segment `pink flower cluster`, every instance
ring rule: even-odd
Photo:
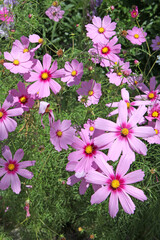
[[[45,13],[49,18],[56,22],[57,22],[61,19],[63,18],[63,13],[64,15],[65,11],[61,10],[61,6],[56,6],[58,7],[52,6],[50,8],[49,7]]]

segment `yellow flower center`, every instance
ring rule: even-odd
[[[8,15],[6,14],[4,14],[5,19]]]
[[[24,96],[23,95],[20,99],[21,104],[22,103],[25,103],[27,100],[28,99]]]
[[[41,78],[44,80],[46,80],[48,77],[48,73],[45,72],[41,74]]]
[[[57,131],[57,136],[60,137],[62,136],[62,131]]]
[[[157,42],[158,47],[160,44],[160,42]]]
[[[2,118],[4,114],[2,113],[4,112],[0,112],[0,118]]]
[[[134,83],[137,84],[139,83],[135,80]]]
[[[158,134],[160,132],[156,129],[154,129],[156,134]]]
[[[19,65],[19,60],[15,59],[13,62],[14,65]]]
[[[148,97],[149,99],[153,99],[154,97],[154,93],[149,93]]]
[[[39,44],[43,43],[44,40],[41,38],[39,38],[38,43],[41,43]]]
[[[129,132],[130,131],[126,128],[123,128],[121,131],[121,132],[123,136],[127,136]]]
[[[111,186],[112,188],[116,189],[120,186],[120,182],[116,179],[114,179],[113,181],[112,179]]]
[[[15,169],[15,165],[13,164],[9,164],[8,167],[9,170],[12,171]]]
[[[102,53],[104,53],[104,54],[108,52],[109,51],[108,47],[103,47],[102,49]]]
[[[23,53],[25,53],[29,51],[26,47],[23,51]]]
[[[117,75],[120,76],[123,74],[120,72],[118,72]]]
[[[93,91],[91,89],[88,93],[89,96],[92,96],[93,95]]]
[[[128,102],[126,102],[128,110],[130,107],[130,103]]]
[[[152,117],[158,117],[159,115],[160,114],[156,111],[155,110],[152,114]]]
[[[73,76],[75,76],[77,73],[74,69],[71,74]]]
[[[91,145],[87,145],[89,146],[86,146],[85,151],[88,155],[89,154],[93,152],[93,149]]]
[[[90,131],[94,131],[94,127],[92,125],[89,129]]]
[[[58,2],[56,1],[55,1],[51,4],[55,7],[59,6],[58,5]]]
[[[115,65],[117,65],[117,62],[115,62]]]
[[[134,38],[138,39],[140,37],[138,36],[140,35],[136,34],[135,33]]]
[[[99,33],[102,33],[106,30],[102,27],[101,27],[98,29]]]

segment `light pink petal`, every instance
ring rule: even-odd
[[[0,158],[0,166],[5,166],[6,162],[4,159]]]
[[[103,187],[103,186],[97,190],[91,197],[91,201],[90,199],[91,204],[95,204],[96,203],[98,204],[106,200],[110,193],[111,191],[107,188],[109,187]]]
[[[128,160],[128,156],[126,155],[122,155],[117,166],[116,173],[116,175],[119,174],[117,175],[124,176],[129,169],[131,164],[130,160],[129,162]]]
[[[138,88],[142,91],[147,94],[149,92],[149,88],[143,83],[139,83],[138,86]]]
[[[2,150],[2,154],[3,156],[7,161],[12,160],[12,154],[9,147],[5,145],[3,149]]]
[[[97,118],[95,121],[95,128],[106,131],[116,131],[117,124],[109,120],[108,120],[101,118]]]
[[[41,73],[42,70],[43,72],[43,68],[41,63],[38,59],[36,63],[37,64],[33,67],[33,71],[34,69],[37,73]]]
[[[49,54],[45,54],[43,57],[43,66],[44,70],[48,69],[47,70],[50,68],[51,62],[51,56]]]
[[[36,81],[36,82],[29,86],[28,88],[28,92],[29,94],[33,94],[38,93],[41,86],[39,81]]]
[[[74,171],[76,166],[78,162],[75,160],[76,161],[71,161],[67,163],[66,168],[67,171]]]
[[[13,63],[5,63],[2,65],[8,69],[8,70],[12,70],[13,67],[14,69],[14,67]]]
[[[6,117],[5,121],[4,119],[4,124],[8,132],[12,132],[16,129],[17,125],[17,122],[14,120],[8,117]]]
[[[68,156],[68,160],[71,161],[76,161],[80,159],[84,156],[83,154],[83,150],[79,150],[81,151],[77,151],[71,152]]]
[[[30,179],[33,177],[33,173],[29,171],[26,169],[18,169],[17,172],[18,174],[25,178]]]
[[[102,23],[101,18],[99,17],[94,16],[92,20],[93,24],[98,28],[100,28]]]
[[[50,80],[49,85],[54,94],[56,94],[60,91],[61,87],[60,84],[53,80]]]
[[[5,168],[0,168],[0,177],[2,177],[7,171],[6,172]]]
[[[123,178],[125,180],[125,184],[130,184],[138,182],[143,180],[144,176],[144,172],[140,169],[135,171],[134,171],[125,175]]]
[[[146,155],[147,153],[147,148],[145,144],[140,140],[137,138],[133,136],[132,136],[131,140],[129,137],[128,140],[130,145],[133,150],[134,151],[140,154]]]
[[[109,213],[112,218],[114,218],[116,216],[119,209],[118,204],[118,199],[117,192],[112,191],[111,194],[109,201]]]
[[[155,136],[156,133],[155,132],[153,128],[148,126],[143,126],[141,127],[137,127],[133,128],[134,132],[134,135],[137,137],[142,137],[143,138]]]
[[[140,106],[136,111],[135,110],[132,116],[131,116],[128,122],[128,123],[132,125],[132,127],[136,126],[137,122],[138,124],[139,122],[142,118],[147,110],[148,109],[144,106]]]
[[[17,116],[24,114],[22,113],[24,112],[22,108],[13,108],[15,109],[11,109],[7,110],[7,113],[8,117]]]
[[[121,100],[118,106],[119,117],[118,115],[120,125],[127,122],[127,118],[128,114],[126,102]]]
[[[15,192],[17,194],[19,194],[21,190],[21,183],[17,174],[12,175],[14,174],[10,174],[11,182],[11,187],[14,193]]]
[[[10,53],[8,52],[4,52],[4,58],[7,59],[7,60],[12,62],[14,59]]]
[[[122,99],[128,101],[129,103],[129,93],[124,87],[122,90],[121,88],[121,93]]]
[[[135,209],[135,205],[127,193],[126,194],[123,190],[119,192],[118,193],[118,197],[123,208],[125,212],[129,214],[133,214]]]
[[[142,190],[139,189],[133,186],[127,185],[125,187],[126,194],[127,193],[137,199],[141,201],[143,201],[147,200],[147,198]]]
[[[36,162],[37,161],[23,161],[25,162],[20,162],[19,164],[19,168],[25,168],[30,166],[34,166]],[[15,159],[16,159],[16,158],[15,157]]]
[[[89,184],[84,180],[86,179],[83,179],[80,184],[79,189],[79,191],[80,195],[84,195],[86,191],[89,186]]]
[[[49,85],[50,87],[50,82],[46,81],[47,82],[43,81],[45,82],[42,81],[40,82],[38,83],[40,83],[39,96],[41,98],[48,97],[50,94],[50,90]]]
[[[100,169],[104,172],[106,176],[110,177],[110,175],[114,175],[114,173],[112,167],[105,161],[103,156],[101,154],[97,154],[96,158],[95,159],[96,164],[98,165]]]
[[[17,162],[21,161],[22,157],[23,159],[24,153],[23,149],[18,149],[15,153],[13,160],[17,160],[15,161]]]
[[[125,147],[126,144],[128,144],[127,141],[123,140],[120,140],[118,137],[114,142],[109,149],[108,154],[109,159],[113,161],[119,160],[118,159],[121,153]]]
[[[3,190],[7,189],[10,185],[11,181],[11,174],[7,174],[7,172],[1,180],[0,183],[0,189]]]
[[[101,173],[93,170],[90,170],[86,176],[85,178],[87,182],[95,184],[106,185],[107,181],[108,178]]]
[[[35,43],[38,42],[38,41],[40,37],[36,34],[31,34],[33,35],[29,35],[29,40],[31,43]]]
[[[78,150],[83,149],[84,149],[85,145],[85,144],[82,140],[77,137],[74,137],[73,140],[72,147]]]
[[[0,122],[0,140],[3,140],[8,138],[8,132],[3,122]]]

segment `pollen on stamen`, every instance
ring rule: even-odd
[[[149,99],[153,99],[155,95],[153,94],[155,93],[149,93],[148,97]]]
[[[92,125],[89,129],[90,131],[94,131],[94,127]]]
[[[140,37],[138,36],[140,35],[136,34],[135,33],[134,38],[138,39]]]
[[[102,33],[106,30],[102,27],[101,27],[98,29],[99,33]]]
[[[13,164],[9,164],[8,166],[8,170],[13,171],[15,169],[15,165]]]
[[[91,90],[88,92],[89,97],[90,96],[92,96],[94,92]]]
[[[23,53],[29,52],[29,49],[25,48],[23,51]]]
[[[85,151],[87,154],[91,154],[93,151],[93,149],[91,145],[89,145],[85,147]]]
[[[121,134],[124,136],[127,136],[129,132],[130,131],[126,128],[124,128],[121,130]]]
[[[24,96],[22,96],[21,98],[20,96],[20,101],[21,103],[25,103],[27,100],[28,99]]]
[[[158,134],[159,133],[158,129],[154,129],[156,134]]]
[[[19,60],[15,59],[13,62],[14,65],[19,65]]]
[[[160,114],[156,111],[155,110],[152,114],[152,117],[158,117],[159,115]]]
[[[126,102],[128,110],[130,107],[130,103],[128,102]]]
[[[0,112],[0,118],[2,118],[4,114],[2,113],[4,112]]]
[[[116,179],[114,179],[113,181],[112,179],[111,186],[112,188],[116,189],[120,186],[120,182]]]
[[[108,52],[109,51],[108,47],[103,47],[101,51],[103,52],[101,53],[105,53],[104,54]]]
[[[58,137],[61,137],[62,135],[62,131],[57,131],[57,133],[56,133]]]
[[[41,38],[39,38],[38,43],[41,43],[39,44],[43,43],[44,40]]]
[[[137,86],[138,83],[139,82],[135,80],[134,82]]]
[[[77,72],[78,71],[73,70],[71,74],[72,76],[76,76]]]
[[[46,80],[48,77],[48,73],[45,72],[41,74],[41,78],[44,80]]]
[[[120,72],[118,72],[117,75],[120,76],[123,74]]]

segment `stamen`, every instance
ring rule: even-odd
[[[92,125],[89,129],[90,131],[94,131],[94,127]]]
[[[19,60],[15,59],[13,62],[14,65],[19,65]]]
[[[20,101],[21,103],[25,103],[27,100],[28,99],[24,96],[22,96],[21,98],[20,96]]]
[[[120,76],[123,74],[120,72],[118,72],[117,75]]]
[[[44,80],[46,80],[48,77],[48,73],[45,72],[41,74],[41,78]]]
[[[76,76],[77,73],[74,69],[71,74],[72,76]]]
[[[43,43],[44,40],[41,38],[39,38],[38,43],[41,43],[39,44]]]
[[[111,186],[112,188],[116,189],[120,186],[120,182],[116,179],[114,179],[113,181],[112,179]]]
[[[138,81],[135,80],[134,83],[137,84],[138,84]]]
[[[8,166],[8,170],[13,171],[15,169],[15,165],[13,164],[9,164]]]
[[[23,51],[23,53],[29,52],[29,51],[26,47]]]
[[[153,94],[155,93],[149,93],[148,97],[149,99],[153,99],[155,95]]]
[[[91,145],[89,145],[85,147],[85,151],[88,155],[89,154],[93,152],[93,149]]]
[[[140,37],[138,36],[140,35],[136,34],[135,33],[134,38],[138,39]]]
[[[108,47],[103,47],[101,51],[103,52],[101,53],[105,53],[104,54],[108,52],[109,51]]]
[[[124,128],[121,130],[121,134],[124,136],[127,136],[129,132],[130,131],[126,128]]]
[[[152,114],[152,117],[158,117],[159,115],[160,114],[156,111],[155,110]]]
[[[0,112],[0,120],[2,118],[4,114],[2,113],[4,112]]]
[[[101,27],[98,29],[99,33],[102,33],[106,30],[102,27]]]
[[[90,96],[92,96],[94,92],[91,90],[88,92],[89,97]]]
[[[61,137],[62,135],[62,131],[57,131],[57,133],[56,133],[58,137]]]
[[[158,134],[160,132],[156,129],[154,129],[156,134]]]
[[[128,110],[130,107],[130,103],[128,102],[126,102]]]

